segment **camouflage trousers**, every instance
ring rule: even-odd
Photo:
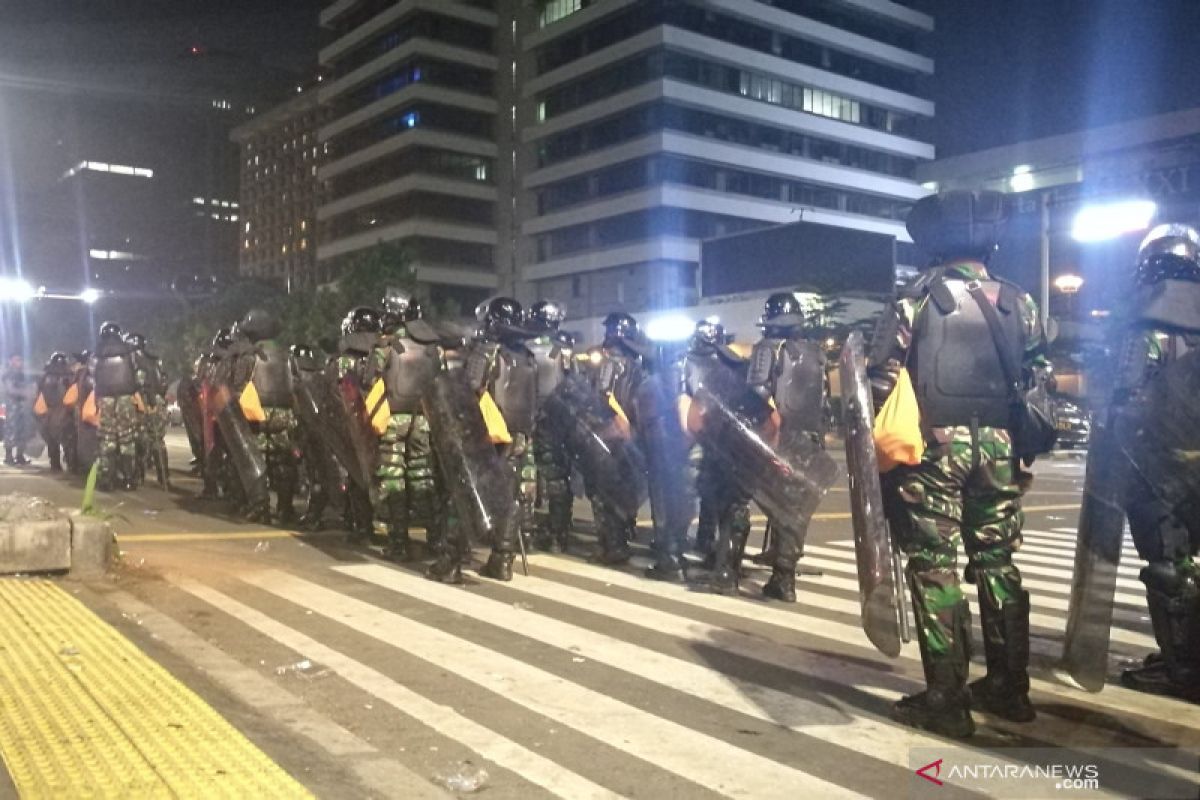
[[[533,438],[529,434],[513,432],[512,443],[502,446],[501,453],[515,474],[517,482],[516,491],[519,508],[519,516],[518,523],[500,532],[494,545],[494,550],[507,553],[515,552],[517,548],[517,536],[532,531],[536,501],[538,476]]]
[[[269,488],[276,493],[280,514],[291,514],[293,500],[299,484],[299,472],[297,436],[297,422],[292,409],[283,407],[264,407],[265,420],[252,426],[256,442],[266,459]]]
[[[33,424],[30,410],[24,401],[14,401],[10,399],[6,404],[6,417],[4,427],[4,443],[6,448],[12,448],[23,447],[30,435]]]
[[[416,520],[426,524],[427,541],[434,539],[439,520],[438,484],[435,471],[428,422],[424,414],[392,414],[378,445],[378,465],[375,476],[378,500],[374,513],[374,533],[400,540],[408,540],[410,522]]]
[[[694,481],[696,495],[698,500],[698,518],[695,545],[696,550],[707,555],[712,549],[716,539],[721,502],[720,497],[723,482],[722,467],[714,457],[706,455],[702,446],[696,443],[689,452],[689,469]]]
[[[145,410],[139,416],[138,444],[141,452],[144,468],[152,471],[156,459],[164,442],[167,428],[167,412],[165,400],[157,397],[155,405],[146,405]]]
[[[136,485],[139,473],[137,466],[137,443],[139,428],[139,415],[132,395],[115,397],[101,397],[98,401],[99,422],[98,437],[99,464],[98,471],[98,482],[102,487],[109,488],[116,482],[128,486]]]
[[[543,420],[539,421],[533,445],[533,451],[536,463],[536,478],[540,491],[540,497],[545,500],[548,508],[548,521],[544,533],[546,538],[566,540],[572,525],[573,498],[570,485],[571,467],[571,455],[563,435]]]
[[[956,678],[964,681],[970,652],[970,612],[956,572],[959,543],[964,544],[968,562],[966,577],[977,586],[990,674],[1007,653],[1019,662],[1028,655],[1028,593],[1023,590],[1019,571],[1012,561],[1013,552],[1020,547],[1022,526],[1021,495],[1008,432],[1003,429],[958,427],[937,429],[919,466],[900,467],[885,476],[885,504],[896,542],[907,555],[906,576],[912,592],[919,643],[927,675],[938,661],[952,667]],[[1028,687],[1023,666],[1013,680]]]

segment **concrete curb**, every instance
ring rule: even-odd
[[[110,566],[114,550],[114,537],[108,524],[102,520],[65,512],[60,518],[50,520],[0,523],[0,575],[67,572],[72,578],[95,578],[103,576]]]

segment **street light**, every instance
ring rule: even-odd
[[[1157,210],[1156,203],[1148,200],[1128,200],[1092,206],[1086,206],[1078,211],[1074,219],[1071,232],[1072,238],[1079,242],[1098,242],[1110,240],[1123,235],[1148,228]]]
[[[1057,290],[1065,294],[1074,294],[1078,292],[1084,283],[1083,277],[1073,274],[1063,274],[1054,279],[1054,285]]]
[[[101,298],[102,294],[100,290],[95,288],[86,288],[79,294],[79,299],[86,304],[91,305],[97,302]]]
[[[0,278],[0,302],[9,302],[24,303],[36,297],[38,292],[29,282],[18,278]]]

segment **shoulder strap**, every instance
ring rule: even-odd
[[[1005,345],[1005,337],[997,311],[983,291],[979,281],[968,281],[966,285],[966,290],[979,307],[988,327],[1010,390],[1010,394],[1015,398],[1019,397],[1021,383],[1020,378],[1020,368],[1013,360],[1011,351]]]

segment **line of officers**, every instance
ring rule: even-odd
[[[6,464],[26,465],[25,448],[33,431],[32,421],[45,444],[51,472],[66,470],[84,476],[95,466],[97,476],[96,485],[103,490],[132,490],[143,483],[148,475],[154,476],[163,488],[169,488],[167,452],[164,439],[168,423],[168,382],[159,357],[148,350],[146,337],[138,333],[124,334],[116,322],[102,323],[95,352],[85,350],[70,356],[63,352],[54,352],[45,364],[42,375],[30,385],[10,375],[5,382],[8,417]]]
[[[649,498],[653,527],[651,578],[678,581],[685,579],[687,535],[699,497],[700,522],[695,546],[704,556],[714,590],[736,594],[740,561],[750,527],[749,498],[687,435],[690,398],[706,380],[746,386],[750,400],[742,410],[777,425],[785,435],[823,443],[827,400],[825,360],[820,343],[807,335],[808,322],[793,293],[772,294],[764,306],[762,337],[749,358],[733,347],[719,321],[701,320],[684,353],[664,356],[631,315],[618,311],[604,319],[604,343],[580,354],[573,336],[560,329],[566,313],[556,302],[539,301],[526,310],[513,298],[499,297],[480,304],[475,335],[426,320],[419,300],[398,291],[383,297],[380,308],[356,307],[345,316],[335,354],[326,357],[310,345],[280,343],[278,322],[270,312],[255,308],[234,326],[220,331],[179,390],[180,407],[210,497],[228,497],[248,519],[316,529],[326,526],[331,507],[339,511],[352,541],[383,540],[387,556],[404,563],[432,557],[428,578],[459,583],[475,531],[453,501],[458,483],[487,480],[484,454],[459,452],[471,434],[454,428],[478,404],[489,444],[514,477],[515,521],[483,534],[492,550],[480,574],[511,581],[516,557],[530,547],[558,553],[569,548],[574,500],[572,473],[578,469],[592,505],[598,542],[592,560],[612,565],[628,562],[639,509]],[[786,519],[772,522],[771,578],[763,588],[765,596],[794,603],[796,569],[805,527]],[[471,391],[470,399],[451,398],[459,407],[430,407],[435,380],[451,374]],[[449,419],[446,447],[438,448],[437,419]],[[424,542],[410,535],[418,525],[426,530]],[[296,500],[306,494],[304,513],[297,516]],[[547,510],[539,524],[535,510],[540,503]]]
[[[320,528],[336,509],[356,542],[379,536],[396,560],[432,559],[425,572],[432,580],[459,583],[475,542],[491,546],[481,575],[511,581],[515,558],[531,546],[552,551],[570,546],[573,471],[581,475],[596,525],[595,562],[627,562],[639,509],[650,500],[653,560],[647,578],[684,580],[686,536],[700,497],[699,544],[715,591],[736,593],[751,498],[766,514],[773,534],[764,596],[794,603],[796,569],[812,514],[840,472],[823,447],[829,397],[825,354],[794,294],[769,296],[759,323],[763,335],[744,359],[715,321],[700,322],[682,358],[664,357],[631,316],[617,311],[606,318],[601,346],[578,355],[558,304],[497,298],[480,305],[473,335],[425,319],[420,303],[404,293],[388,293],[379,308],[359,307],[347,313],[335,352],[327,357],[308,345],[285,346],[277,319],[260,308],[218,335],[178,391],[179,405],[210,496],[225,496],[251,519]],[[1051,372],[1037,307],[1026,292],[987,271],[1007,212],[1003,194],[954,191],[918,200],[905,226],[933,263],[899,291],[878,322],[868,354],[856,333],[843,348],[839,373],[864,631],[881,652],[896,656],[906,622],[891,556],[901,549],[927,688],[896,703],[892,715],[902,723],[956,738],[973,734],[972,707],[1021,723],[1035,719],[1028,676],[1031,599],[1012,556],[1022,543],[1022,497],[1033,477],[1024,470],[1048,444],[1029,449],[1022,434],[1035,396]],[[1143,241],[1121,319],[1114,327],[1112,388],[1095,417],[1062,666],[1083,685],[1098,691],[1109,675],[1108,644],[1119,555],[1127,520],[1139,557],[1158,651],[1121,675],[1129,688],[1200,702],[1200,349],[1200,235],[1185,225],[1163,225]],[[925,451],[881,475],[872,432],[873,410],[911,389]],[[104,409],[112,410],[112,388],[140,389],[132,345],[107,325],[90,369]],[[969,683],[972,619],[962,581],[976,586],[987,674]],[[107,438],[102,410],[100,454],[126,452]],[[104,471],[111,476],[136,467],[119,457]],[[305,514],[297,520],[293,505],[305,486]],[[540,499],[549,511],[540,527],[533,512]],[[420,524],[427,529],[424,544],[410,536]],[[960,544],[968,560],[960,577]]]

